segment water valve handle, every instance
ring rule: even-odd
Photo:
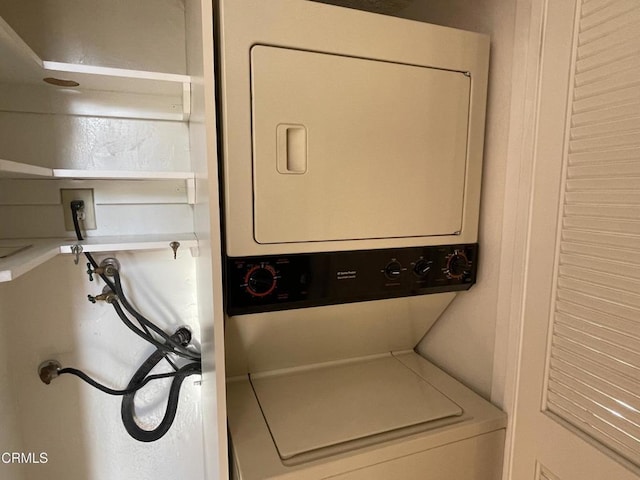
[[[106,287],[102,294],[97,295],[93,296],[94,295],[88,295],[87,297],[90,302],[95,304],[98,301],[105,301],[110,304],[117,300],[117,297],[115,293],[108,288],[110,287]]]
[[[87,268],[86,273],[88,274],[90,282],[94,280],[93,275],[93,274],[97,272],[92,268],[91,262],[86,264]]]

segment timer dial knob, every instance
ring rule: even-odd
[[[464,277],[464,275],[468,273],[471,267],[471,264],[468,259],[466,255],[463,251],[456,250],[452,254],[448,256],[447,263],[447,277],[451,279],[460,279]]]
[[[270,265],[263,264],[251,267],[246,274],[245,279],[246,289],[248,293],[255,297],[263,297],[273,292],[277,283],[277,275],[275,269]]]
[[[384,270],[385,276],[390,280],[396,280],[400,277],[402,270],[402,265],[398,261],[394,260],[387,264]]]

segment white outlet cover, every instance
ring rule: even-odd
[[[63,209],[65,226],[65,230],[70,231],[75,231],[74,226],[70,205],[73,200],[84,200],[84,218],[80,223],[81,230],[94,230],[97,228],[95,212],[94,193],[93,189],[60,189],[61,197],[61,201]]]

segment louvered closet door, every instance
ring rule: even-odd
[[[523,339],[515,434],[512,479],[531,478],[562,480],[636,480],[640,478],[640,0],[549,0],[546,5],[539,99],[534,180],[524,314]]]

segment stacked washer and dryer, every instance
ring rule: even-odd
[[[225,257],[225,336],[228,422],[232,469],[236,479],[368,479],[493,480],[500,478],[506,415],[414,352],[416,345],[458,293],[468,289],[475,283],[478,260],[477,240],[489,43],[482,35],[302,0],[219,0],[217,18]]]

